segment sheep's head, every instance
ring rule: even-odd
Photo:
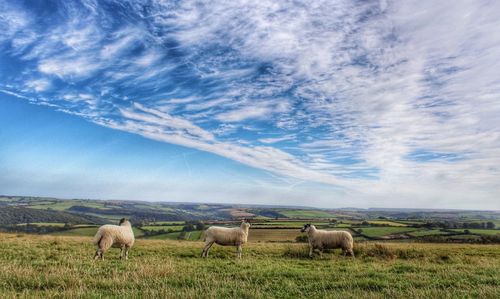
[[[128,219],[126,218],[122,218],[119,223],[120,226],[126,225],[130,225],[130,223]]]
[[[301,230],[301,232],[309,232],[310,228],[311,228],[311,224],[305,224]]]
[[[243,221],[242,219],[241,227],[244,228],[250,228],[251,226],[250,222],[248,222],[245,218]]]

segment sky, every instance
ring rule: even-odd
[[[500,209],[500,1],[242,1],[94,0],[34,1],[0,1],[0,194],[112,199],[298,205],[328,208],[353,207]]]

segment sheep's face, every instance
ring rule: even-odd
[[[128,219],[126,218],[122,218],[119,223],[120,226],[126,225],[130,225],[130,223]]]
[[[241,227],[247,229],[251,227],[251,224],[250,223],[246,221],[242,221]]]
[[[309,224],[305,224],[301,230],[301,232],[308,232],[310,229],[311,225]]]

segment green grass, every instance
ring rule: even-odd
[[[68,236],[94,236],[99,228],[97,226],[93,226],[91,227],[84,227],[71,229],[59,232],[52,233],[53,235]],[[134,227],[133,229],[135,237],[139,237],[141,236],[145,233],[143,231],[138,229]]]
[[[169,233],[157,235],[145,237],[148,239],[153,240],[177,240],[181,232],[172,232],[174,233]]]
[[[309,222],[303,221],[270,221],[266,222],[258,222],[256,223],[252,222],[252,227],[264,227],[268,228],[273,227],[284,227],[295,228],[299,229],[303,227],[303,225]],[[325,226],[330,224],[328,222],[324,222],[316,221],[317,222],[312,222],[318,227]]]
[[[500,234],[500,230],[486,229],[468,229],[470,233],[474,234],[487,235],[493,235]],[[463,233],[465,229],[450,229],[450,231],[459,232],[459,233]]]
[[[93,236],[96,234],[98,227],[96,226],[92,227],[88,227],[76,228],[63,231],[59,232],[51,233],[54,235],[74,236]]]
[[[170,229],[170,230],[177,231],[181,231],[183,228],[183,226],[142,226],[142,229],[148,231],[157,231],[164,230],[166,231]]]
[[[313,210],[280,210],[279,212],[285,216],[289,218],[332,218],[337,216],[333,214],[325,211]]]
[[[65,224],[64,223],[54,222],[37,222],[35,223],[30,223],[30,225],[41,226],[61,227],[64,227]],[[27,224],[28,223],[24,223],[20,224],[17,224],[17,226],[26,226]]]
[[[110,209],[105,207],[103,203],[92,202],[84,201],[69,200],[65,201],[31,201],[29,207],[35,209],[49,209],[58,211],[62,211],[67,210],[73,206],[84,206],[92,208],[96,208],[105,210]]]
[[[147,239],[154,240],[178,240],[179,236],[182,232],[171,232],[173,233],[169,233],[151,236],[146,237]],[[192,241],[196,241],[199,240],[202,234],[202,231],[193,231],[191,232],[187,232],[186,235],[186,240]]]
[[[408,233],[410,236],[417,237],[427,236],[434,235],[445,235],[450,234],[449,232],[445,232],[438,229],[434,229],[430,230],[421,230]]]
[[[419,230],[418,228],[398,227],[361,227],[362,231],[362,234],[367,236],[370,237],[381,237],[394,234],[397,234]]]
[[[392,221],[384,220],[371,220],[367,223],[378,225],[386,225],[398,227],[404,227],[409,225],[407,224],[401,223]]]
[[[306,258],[307,248],[302,244],[249,243],[244,246],[242,260],[235,260],[234,247],[213,246],[208,259],[199,258],[203,243],[156,240],[137,240],[130,253],[129,261],[118,260],[118,249],[110,249],[104,261],[92,261],[94,248],[89,237],[66,237],[2,234],[0,245],[0,298],[46,298],[50,297],[93,298],[111,297],[118,298],[352,298],[500,298],[500,246],[454,244],[388,244],[384,246],[365,244],[356,247],[356,259],[340,257],[338,250],[313,259]]]
[[[343,228],[347,228],[352,227],[352,225],[347,223],[340,223],[335,225],[337,226],[335,227]]]
[[[477,240],[481,239],[480,236],[467,234],[462,234],[464,235],[455,235],[447,237],[447,238],[452,239],[458,239],[473,240]]]
[[[157,221],[150,224],[153,225],[164,225],[168,227],[168,226],[173,225],[182,225],[186,222],[182,221]]]

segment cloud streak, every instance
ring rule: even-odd
[[[197,1],[193,2],[151,1],[147,4],[126,1],[105,3],[55,2],[57,18],[45,26],[35,26],[42,15],[40,10],[15,4],[1,4],[0,41],[7,64],[15,73],[1,73],[1,90],[77,115],[104,126],[137,134],[159,141],[173,143],[209,152],[279,175],[343,187],[351,199],[416,198],[424,202],[434,199],[446,201],[474,199],[489,203],[499,191],[500,163],[500,65],[499,3],[483,1],[459,1],[453,4],[422,1],[317,1],[313,3],[260,1]]]

